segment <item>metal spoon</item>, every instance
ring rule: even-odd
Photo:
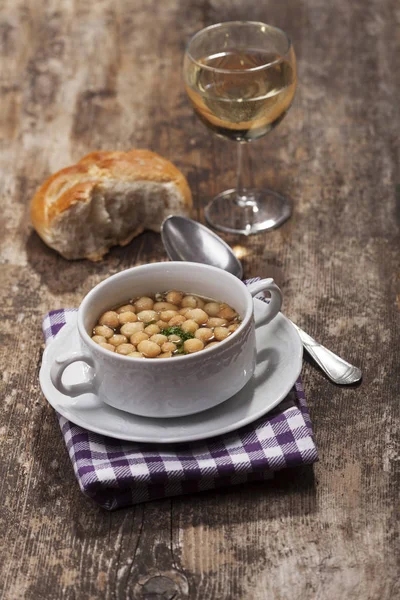
[[[169,216],[163,222],[161,228],[161,235],[164,246],[168,255],[171,260],[181,260],[213,265],[229,272],[241,279],[243,275],[242,265],[233,253],[231,249],[219,236],[203,225],[189,218],[178,216]],[[361,370],[338,356],[320,344],[305,332],[293,323],[298,332],[304,347],[317,364],[334,383],[344,385],[352,384],[360,380],[362,376]]]

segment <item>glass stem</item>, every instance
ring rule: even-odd
[[[255,200],[247,192],[246,187],[243,186],[243,173],[244,169],[243,158],[243,148],[246,144],[242,142],[237,142],[237,167],[236,190],[236,203],[241,207],[250,207],[256,205]]]

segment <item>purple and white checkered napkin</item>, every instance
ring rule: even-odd
[[[302,384],[299,378],[292,390],[279,406],[262,418],[234,432],[204,441],[183,444],[161,445],[128,442],[110,438],[84,429],[74,424],[58,414],[59,422],[78,482],[83,493],[107,510],[113,510],[145,501],[271,478],[274,471],[289,467],[310,464],[318,460],[310,419]],[[71,321],[77,309],[62,309],[49,312],[42,323],[46,344],[50,343],[64,325]]]

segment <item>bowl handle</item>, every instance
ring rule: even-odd
[[[247,288],[250,293],[253,297],[264,291],[269,291],[271,296],[268,306],[267,314],[262,317],[262,322],[256,324],[256,326],[260,325],[264,325],[270,322],[279,312],[281,308],[283,299],[282,293],[278,286],[274,282],[273,278],[267,278],[249,285]]]
[[[91,356],[82,352],[75,352],[65,356],[60,356],[55,359],[50,370],[50,376],[52,383],[57,390],[63,394],[70,397],[74,397],[91,392],[96,392],[96,373],[93,371],[91,378],[87,381],[82,382],[70,385],[62,382],[62,376],[67,366],[76,362],[83,362],[94,370],[94,362]]]

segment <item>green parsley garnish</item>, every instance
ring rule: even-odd
[[[162,334],[167,336],[174,335],[180,337],[181,341],[179,342],[174,342],[177,346],[176,354],[186,354],[185,350],[183,345],[186,340],[191,339],[195,337],[192,333],[183,331],[179,326],[172,326],[167,328],[166,328],[161,331]]]
[[[183,331],[179,326],[172,326],[162,330],[162,334],[167,336],[171,335],[175,335],[179,336],[182,340],[182,342],[186,341],[187,339],[191,339],[195,337],[192,333]]]

